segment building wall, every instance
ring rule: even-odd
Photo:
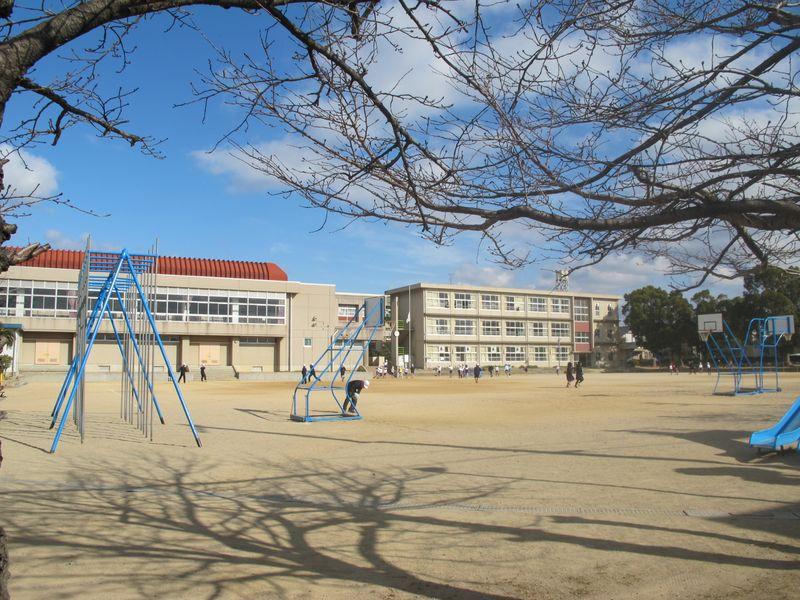
[[[412,352],[418,366],[434,367],[460,363],[505,364],[550,367],[578,359],[590,366],[616,366],[620,359],[617,350],[619,330],[618,306],[620,298],[586,293],[543,292],[535,290],[430,284],[415,284],[409,287],[401,287],[387,292],[398,305],[398,320],[403,322],[408,313],[410,294]],[[410,333],[400,321],[398,346],[407,347]],[[440,293],[443,305],[438,307]],[[471,304],[464,305],[471,297]]]
[[[157,320],[158,331],[166,341],[165,350],[173,368],[184,362],[196,373],[202,361],[211,366],[228,367],[233,371],[247,373],[299,370],[303,364],[309,364],[320,356],[344,322],[339,319],[339,304],[360,305],[367,294],[337,294],[334,285],[280,281],[165,275],[159,275],[156,283],[160,291],[188,289],[190,303],[192,290],[207,290],[210,299],[216,290],[232,297],[239,293],[246,295],[251,292],[286,295],[285,319],[282,324],[240,322],[240,317],[233,314],[226,316],[232,322],[191,321],[188,313],[176,316],[178,320]],[[25,308],[20,299],[13,307],[0,306],[3,322],[22,325],[22,339],[19,360],[19,371],[65,370],[70,361],[76,325],[74,316],[68,316],[68,310],[47,310],[48,316],[33,316],[31,306]],[[78,283],[78,270],[68,269],[14,266],[0,280],[32,282],[35,296],[37,287],[68,287]],[[90,356],[88,369],[98,371],[121,371],[122,362],[115,339],[101,339],[112,334],[112,327],[106,320],[100,330],[100,336]],[[36,341],[40,342],[40,356],[48,350],[58,354],[57,362],[36,365]],[[354,368],[357,355],[353,355],[347,363],[349,368]],[[42,346],[55,341],[59,346]],[[157,366],[163,362],[158,355]]]

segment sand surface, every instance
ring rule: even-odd
[[[204,444],[196,448],[169,387],[158,386],[167,421],[151,443],[119,418],[118,384],[88,384],[86,443],[69,427],[56,456],[49,453],[48,413],[60,385],[38,382],[10,390],[0,405],[0,436],[5,460],[0,471],[0,520],[10,538],[12,600],[35,598],[467,598],[796,598],[800,584],[800,457],[794,453],[759,456],[745,444],[750,431],[774,424],[800,392],[800,376],[786,376],[783,393],[740,397],[713,396],[710,375],[589,374],[584,389],[564,389],[556,375],[517,376],[480,381],[437,378],[374,381],[361,404],[364,421],[304,424],[287,421],[291,386],[285,383],[237,382],[191,382],[184,388]]]

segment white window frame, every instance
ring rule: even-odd
[[[481,358],[483,363],[500,363],[502,360],[502,354],[500,346],[481,346]]]
[[[529,336],[539,338],[547,338],[547,327],[546,322],[542,321],[529,321]]]
[[[576,299],[574,303],[574,320],[580,322],[589,322],[590,310],[590,301],[585,299]]]
[[[496,294],[481,294],[481,310],[498,311],[500,310],[500,296]]]
[[[427,335],[450,335],[450,320],[447,318],[434,318],[426,318],[426,327]]]
[[[509,295],[504,298],[505,302],[504,305],[506,311],[513,312],[524,312],[525,306],[524,298],[520,296],[514,295]]]
[[[501,320],[481,320],[481,336],[492,336],[499,337],[501,334]],[[493,327],[491,331],[487,333],[486,328],[486,324],[490,324],[496,324],[496,328]]]
[[[548,354],[546,346],[532,346],[530,355],[532,358],[532,362],[546,363],[548,360]]]
[[[454,319],[453,332],[453,336],[475,336],[475,319]]]
[[[551,299],[551,309],[552,313],[557,314],[570,314],[570,299],[568,298],[555,297]]]
[[[511,363],[512,362],[525,362],[525,346],[504,346],[504,354],[505,362]]]
[[[518,337],[525,338],[525,321],[504,321],[504,330],[505,336],[510,337]]]
[[[547,298],[538,296],[532,296],[528,298],[528,312],[547,314]]]
[[[455,292],[453,296],[453,306],[455,310],[471,310],[475,308],[475,299],[474,294],[465,292]]]
[[[590,343],[590,336],[588,332],[575,332],[574,339],[575,343]]]
[[[566,339],[570,338],[570,333],[571,331],[570,324],[565,322],[550,322],[550,336],[553,338],[559,338]]]
[[[443,309],[450,309],[450,296],[449,292],[433,291],[430,290],[426,292],[426,308]]]
[[[467,345],[455,345],[453,348],[453,358],[456,363],[472,363],[476,362],[476,350],[475,346]]]

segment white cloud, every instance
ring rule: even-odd
[[[284,187],[279,181],[248,164],[249,159],[236,150],[229,149],[210,152],[199,150],[194,151],[189,154],[202,169],[214,175],[221,175],[227,177],[229,182],[227,190],[232,193],[246,193],[278,190]],[[296,171],[303,170],[308,168],[305,157],[307,151],[292,144],[287,137],[262,143],[254,146],[255,150],[263,156],[274,156],[290,171]]]
[[[46,159],[25,150],[15,152],[12,147],[6,144],[0,144],[0,157],[10,160],[4,167],[4,182],[6,186],[15,190],[16,194],[21,195],[34,194],[38,196],[49,196],[58,192],[58,170]]]
[[[462,263],[455,271],[452,275],[452,283],[459,284],[496,287],[514,287],[517,274],[499,265],[482,265],[475,263]]]
[[[66,233],[57,229],[50,229],[45,232],[45,239],[54,249],[77,250],[85,250],[87,240],[89,237],[89,233],[83,233],[76,237]],[[121,250],[121,245],[107,242],[97,242],[93,240],[90,247],[95,250],[114,252]]]

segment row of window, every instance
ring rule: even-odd
[[[512,337],[526,337],[526,324],[529,337],[548,337],[548,323],[541,321],[482,320],[466,319],[428,318],[426,322],[426,331],[428,335],[443,335],[476,336],[479,324],[481,336],[498,336],[502,334]],[[549,333],[551,337],[558,337],[569,338],[571,334],[571,327],[569,322],[549,322]]]
[[[554,347],[542,346],[499,346],[483,345],[479,346],[467,345],[426,345],[426,362],[431,363],[471,363],[480,362],[484,364],[500,363],[504,362],[513,363],[546,363],[552,361],[565,363],[572,360],[572,350],[565,346]]]
[[[485,293],[477,294],[461,292],[426,291],[426,307],[432,309],[445,309],[472,310],[479,306],[482,311],[499,311],[502,307],[505,311],[520,312],[525,312],[526,308],[528,312],[539,313],[548,313],[548,298],[538,296],[504,295]],[[571,314],[570,299],[561,297],[550,297],[550,309],[552,313],[561,314]],[[575,299],[574,318],[578,321],[589,321],[590,303],[588,299]],[[599,318],[601,314],[600,303],[595,303],[595,317]]]
[[[167,321],[242,323],[284,325],[286,317],[286,295],[281,293],[195,289],[189,288],[157,288],[151,307],[156,320]],[[0,280],[0,316],[26,316],[75,318],[77,314],[78,289],[76,283],[17,280]],[[117,298],[112,298],[108,305],[115,315],[122,316]],[[91,307],[98,296],[98,290],[90,290],[89,295]]]

